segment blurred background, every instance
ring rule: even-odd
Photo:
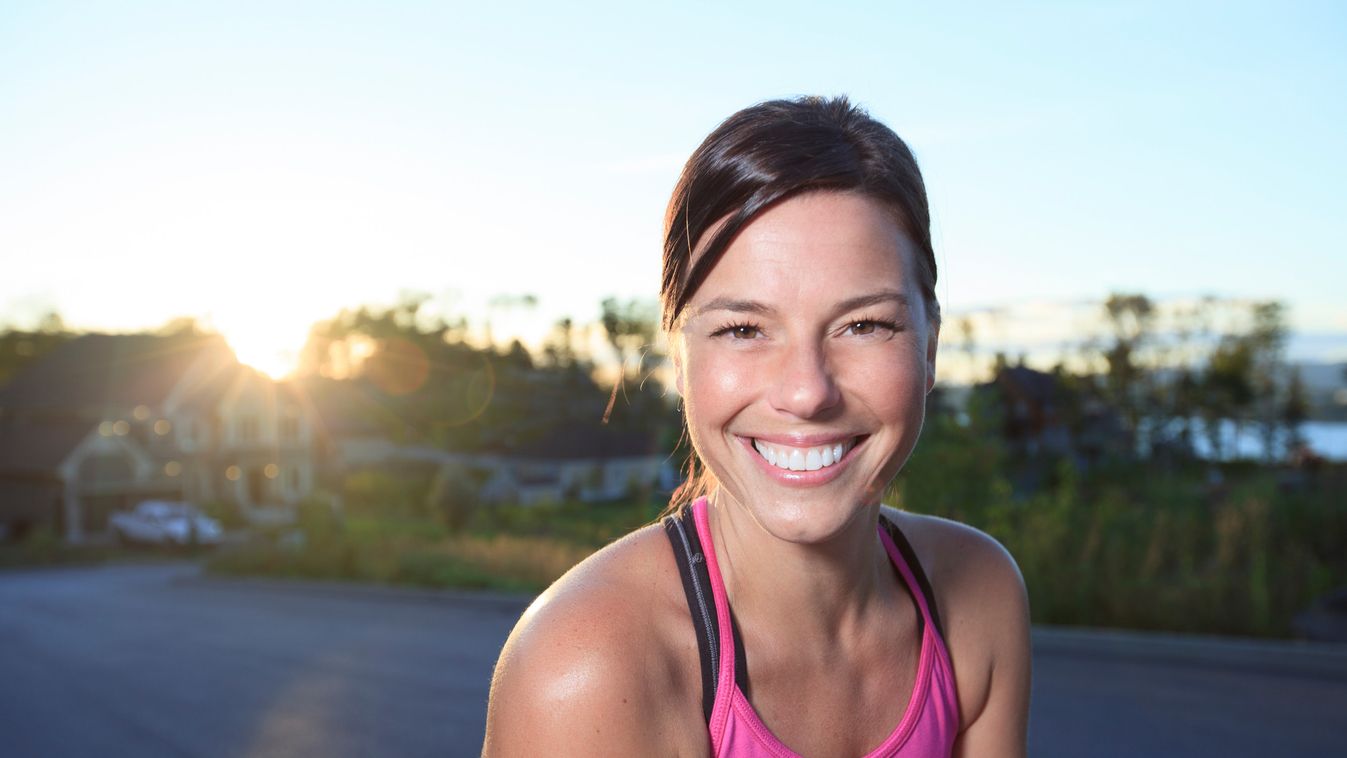
[[[937,10],[914,3],[618,4],[14,2],[0,4],[0,496],[0,661],[10,673],[0,709],[15,754],[475,754],[493,657],[526,599],[598,547],[659,516],[685,461],[657,305],[663,209],[685,158],[723,117],[758,100],[807,94],[847,94],[909,142],[928,182],[944,320],[935,391],[920,447],[889,495],[896,506],[966,521],[998,537],[1020,561],[1040,632],[1034,754],[1107,754],[1088,737],[1125,701],[1136,729],[1121,730],[1116,754],[1193,754],[1290,747],[1311,755],[1345,736],[1329,715],[1347,699],[1347,481],[1347,217],[1340,180],[1347,172],[1347,14],[1338,3],[984,3]],[[1176,701],[1225,708],[1224,720],[1173,722]],[[1175,683],[1153,661],[1186,661],[1209,678]],[[81,704],[102,715],[73,730],[61,725]],[[1103,680],[1129,682],[1106,702],[1088,699]],[[1268,700],[1219,704],[1242,688]],[[1079,668],[1086,659],[1128,674]]]

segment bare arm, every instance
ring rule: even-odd
[[[1023,579],[1012,557],[998,542],[976,529],[943,519],[885,509],[905,529],[930,577],[945,625],[945,635],[956,677],[959,696],[961,730],[955,744],[954,756],[1025,756],[1031,684],[1031,658],[1028,602]]]
[[[649,527],[590,557],[562,578],[526,611],[507,641],[495,668],[488,710],[483,756],[539,756],[652,755],[686,751],[684,731],[676,728],[679,711],[671,706],[668,668],[671,657],[659,631],[657,601],[663,597],[660,588],[677,579],[672,554],[660,529]],[[699,701],[693,701],[693,717],[699,716]]]
[[[966,757],[995,755],[1016,758],[1027,755],[1027,730],[1031,693],[1031,652],[1028,602],[1023,580],[1012,558],[997,544],[999,555],[991,558],[983,569],[985,599],[978,623],[981,627],[979,635],[990,654],[986,664],[985,693],[980,711],[968,720],[955,744],[954,756]]]
[[[528,611],[510,636],[495,669],[488,708],[484,756],[593,755],[634,755],[648,752],[652,744],[644,731],[650,720],[641,718],[640,704],[645,698],[618,641],[611,638],[606,629],[595,628],[595,618],[578,618],[571,608],[543,608]]]

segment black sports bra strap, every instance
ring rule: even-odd
[[[685,508],[683,514],[664,517],[662,524],[671,543],[695,629],[701,669],[704,714],[709,722],[715,697],[717,664],[718,627],[709,577],[695,527],[692,522],[690,508]]]
[[[708,567],[701,545],[691,507],[685,507],[679,515],[665,517],[662,524],[672,545],[696,632],[701,667],[704,714],[709,722],[717,691],[720,658],[719,649],[719,625],[712,592]],[[735,680],[741,691],[748,693],[748,678],[745,652],[740,632],[731,611],[731,627],[735,659]]]
[[[880,523],[890,537],[901,554],[915,579],[927,605],[935,631],[944,639],[945,635],[934,593],[930,583],[920,563],[912,546],[896,523],[881,513],[880,518]]]

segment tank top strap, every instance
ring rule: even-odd
[[[732,725],[738,683],[738,699],[746,703],[747,666],[742,643],[731,609],[710,532],[707,501],[703,497],[664,521],[664,528],[672,544],[697,633],[702,675],[703,706],[713,747],[722,745]],[[933,634],[929,637],[919,629],[921,639],[933,639],[933,646],[923,643],[915,692],[922,689],[922,670],[933,671],[935,698],[941,718],[937,718],[940,728],[957,728],[957,706],[952,675],[943,641],[944,635],[933,590],[911,544],[896,523],[880,513],[877,533],[891,562],[899,574],[903,586],[919,610],[919,623]],[[939,739],[947,748],[952,742],[953,730]],[[891,740],[905,733],[900,722]],[[921,699],[913,699],[914,707],[920,708]],[[912,711],[913,718],[919,718],[921,711]]]
[[[913,589],[912,593],[926,622],[930,624],[941,639],[945,636],[933,590],[928,578],[921,565],[911,544],[896,523],[881,513],[879,519],[881,539],[892,562],[899,570],[909,588]]]
[[[718,688],[718,677],[722,646],[720,635],[721,624],[718,617],[713,587],[706,555],[694,516],[694,506],[688,506],[662,520],[662,525],[671,544],[692,618],[698,648],[701,672],[703,711],[709,724]],[[734,673],[734,679],[741,689],[747,691],[747,668],[742,639],[731,610],[730,619]]]
[[[716,693],[708,723],[713,745],[720,745],[730,713],[736,672],[736,652],[734,644],[733,619],[730,612],[727,595],[710,532],[706,498],[699,498],[691,508],[699,538],[706,547],[704,552],[715,606],[715,612],[719,626],[719,647],[723,651],[716,675]]]

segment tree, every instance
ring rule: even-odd
[[[1303,442],[1303,437],[1300,427],[1307,419],[1309,414],[1309,402],[1300,369],[1296,368],[1291,373],[1285,400],[1281,407],[1280,420],[1287,431],[1287,443],[1289,447],[1294,447]]]
[[[640,374],[644,357],[652,349],[658,329],[658,310],[653,302],[634,298],[623,302],[611,296],[601,301],[601,322],[607,338],[621,364],[621,373],[624,377],[629,373]]]
[[[957,325],[960,337],[959,346],[961,351],[964,355],[968,370],[968,379],[971,383],[977,374],[976,359],[977,347],[975,325],[971,315],[965,315],[957,320]]]
[[[1245,330],[1224,334],[1209,356],[1202,387],[1201,411],[1214,452],[1224,458],[1227,452],[1219,435],[1220,424],[1227,421],[1234,426],[1235,438],[1246,424],[1253,423],[1259,431],[1266,459],[1276,458],[1278,434],[1284,426],[1281,416],[1281,393],[1285,371],[1284,350],[1287,332],[1284,306],[1277,301],[1254,302],[1247,306],[1247,326]]]
[[[1280,302],[1268,301],[1251,304],[1252,327],[1247,337],[1251,345],[1252,359],[1252,380],[1255,397],[1252,405],[1255,416],[1254,421],[1260,431],[1265,459],[1270,462],[1279,457],[1277,438],[1285,426],[1282,418],[1280,396],[1288,369],[1285,363],[1285,344],[1288,330],[1285,321],[1285,306]]]
[[[488,343],[494,345],[496,341],[496,336],[493,329],[492,313],[501,312],[508,314],[515,311],[532,311],[538,305],[538,297],[530,292],[516,295],[510,294],[504,294],[493,296],[488,302],[488,316],[485,326],[486,335]]]
[[[1104,310],[1112,331],[1113,341],[1104,353],[1107,369],[1105,380],[1105,396],[1122,416],[1129,436],[1134,440],[1140,425],[1141,418],[1155,410],[1148,407],[1148,401],[1153,397],[1152,386],[1153,372],[1139,361],[1139,356],[1152,342],[1156,310],[1154,304],[1144,294],[1128,294],[1114,293],[1105,301]]]
[[[1202,383],[1203,397],[1201,413],[1213,453],[1217,459],[1224,459],[1227,454],[1221,429],[1222,421],[1232,421],[1238,433],[1239,424],[1254,396],[1252,375],[1253,369],[1253,357],[1250,342],[1236,335],[1225,335],[1210,355]]]

